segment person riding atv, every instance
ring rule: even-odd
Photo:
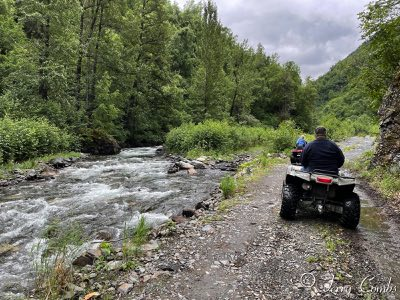
[[[340,223],[345,227],[355,229],[359,223],[360,215],[360,200],[358,196],[354,191],[355,185],[355,178],[343,176],[339,175],[339,168],[344,164],[344,155],[338,146],[326,138],[326,129],[322,127],[318,127],[315,132],[316,134],[316,140],[308,144],[303,151],[301,158],[301,166],[295,164],[288,166],[282,189],[282,201],[281,205],[280,216],[285,219],[294,219],[298,209],[313,209],[323,216],[327,213],[332,213],[339,216]]]
[[[296,149],[302,149],[307,145],[307,141],[305,139],[304,135],[303,135],[297,139],[296,144]]]
[[[313,141],[307,144],[302,153],[300,161],[305,171],[311,172],[316,169],[338,174],[339,168],[343,166],[345,159],[343,153],[339,147],[333,142],[327,139],[327,130],[323,127],[317,127],[315,131],[316,139]]]
[[[290,161],[293,164],[300,164],[301,156],[304,148],[307,144],[307,142],[304,137],[303,135],[297,139],[295,148],[291,150]]]

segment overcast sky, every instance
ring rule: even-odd
[[[369,0],[214,0],[218,7],[219,16],[223,24],[231,29],[240,40],[247,39],[251,45],[256,46],[259,42],[265,47],[267,54],[278,53],[281,63],[293,59],[301,68],[303,79],[310,74],[314,79],[328,71],[331,66],[348,55],[360,45],[361,41],[359,25],[357,14],[362,11]],[[182,7],[187,0],[174,0]]]

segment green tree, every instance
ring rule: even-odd
[[[195,72],[189,94],[190,100],[189,108],[194,122],[200,122],[206,119],[222,119],[228,116],[229,97],[228,97],[231,86],[224,69],[226,56],[226,36],[223,28],[218,18],[217,9],[215,5],[211,0],[205,4],[202,18],[201,29],[198,40],[198,63],[196,72]]]
[[[359,14],[359,18],[361,22],[361,27],[363,31],[363,38],[367,40],[371,48],[369,62],[364,70],[363,76],[370,95],[374,102],[376,108],[379,106],[385,93],[395,74],[399,67],[400,57],[400,33],[399,29],[400,25],[400,0],[378,0],[370,3],[367,7],[367,9]]]
[[[132,91],[129,102],[127,118],[127,125],[129,132],[129,142],[133,144],[162,143],[164,136],[173,126],[179,125],[180,121],[179,109],[181,105],[182,92],[179,87],[180,83],[180,76],[172,74],[169,49],[169,45],[172,33],[166,12],[168,2],[165,0],[158,1],[154,0],[143,0],[138,2],[136,8],[139,13],[139,31],[138,50],[136,54],[136,71],[137,75],[133,82]]]

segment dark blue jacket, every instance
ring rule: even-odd
[[[316,169],[332,172],[338,173],[339,168],[343,166],[345,158],[340,148],[333,142],[325,138],[318,138],[312,142],[308,143],[304,149],[301,158],[301,163],[305,170],[311,172]]]

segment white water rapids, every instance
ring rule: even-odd
[[[59,219],[62,223],[79,222],[91,238],[95,238],[96,233],[102,230],[112,233],[113,237],[118,238],[125,225],[132,225],[138,218],[138,212],[148,212],[147,219],[156,223],[165,221],[166,217],[180,212],[184,207],[192,207],[200,201],[208,197],[209,193],[216,187],[223,173],[218,170],[200,170],[196,176],[189,176],[185,171],[168,176],[167,171],[171,163],[164,158],[156,155],[156,148],[136,148],[122,151],[119,155],[100,158],[94,158],[76,163],[74,166],[62,170],[57,178],[50,181],[25,183],[10,187],[0,189],[0,245],[12,245],[16,249],[0,256],[0,299],[23,294],[32,286],[32,247],[40,240],[47,225],[55,219]]]

